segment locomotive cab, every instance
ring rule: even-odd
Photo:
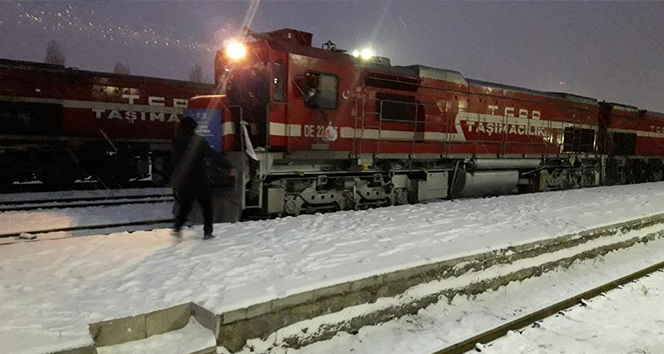
[[[266,188],[265,180],[269,170],[281,169],[290,162],[283,157],[300,154],[300,160],[310,160],[309,165],[316,165],[318,158],[311,150],[332,150],[339,132],[335,127],[340,117],[349,115],[351,106],[348,100],[355,67],[350,56],[339,52],[311,47],[311,33],[286,29],[268,33],[246,33],[255,40],[229,44],[218,52],[215,59],[215,75],[218,95],[197,97],[190,100],[188,112],[199,120],[199,134],[208,136],[210,145],[216,144],[238,167],[238,175],[234,201],[244,211],[256,210],[260,214],[272,214],[283,211],[284,196],[269,198],[265,194],[274,193],[276,189]]]
[[[269,54],[266,49],[259,46],[251,46],[247,45],[248,49],[242,57],[236,58],[231,58],[226,51],[220,51],[217,55],[215,69],[216,84],[227,97],[227,106],[232,107],[235,116],[233,122],[238,123],[244,122],[249,125],[251,141],[254,146],[266,147],[266,136],[259,127],[265,126],[267,119],[267,107],[270,101],[270,73],[272,68],[269,64]]]

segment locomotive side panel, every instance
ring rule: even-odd
[[[610,114],[611,125],[609,129],[612,139],[612,154],[617,155],[647,157],[664,157],[664,144],[662,144],[664,136],[664,116],[653,112],[640,111],[636,108],[618,105],[613,105]]]
[[[664,158],[664,131],[664,114],[662,114],[651,112],[645,112],[642,116],[640,128],[644,131],[641,138],[637,133],[637,153],[643,156]]]
[[[602,121],[606,128],[606,133],[602,138],[603,148],[607,156],[607,183],[614,184],[634,183],[650,181],[658,181],[664,179],[664,133],[664,115],[652,112],[641,111],[634,107],[610,103],[602,103]]]
[[[0,87],[0,135],[4,152],[3,161],[24,161],[19,170],[0,176],[4,184],[34,178],[58,188],[70,185],[74,180],[91,174],[109,184],[121,184],[132,178],[146,177],[148,173],[148,165],[152,162],[154,171],[159,173],[164,162],[168,163],[169,140],[189,97],[212,92],[212,86],[171,80],[90,72],[54,65],[6,60],[0,60],[0,77],[3,83]],[[51,167],[53,161],[57,162],[58,168]]]

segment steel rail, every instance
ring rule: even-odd
[[[165,186],[156,186],[150,181],[131,181],[123,188],[110,188],[98,181],[92,180],[94,181],[88,181],[76,182],[71,188],[59,189],[53,189],[46,186],[41,183],[34,183],[12,184],[4,186],[4,188],[0,188],[0,197],[5,194],[43,192],[58,192],[81,191],[108,190],[107,189],[115,190],[148,188],[161,187],[167,187]]]
[[[135,195],[131,195],[101,196],[77,197],[72,198],[50,199],[21,200],[14,200],[2,202],[1,201],[0,205],[15,205],[28,204],[45,203],[68,202],[93,201],[102,200],[134,199],[153,198],[167,197],[171,197],[174,195],[171,193],[169,194],[155,194]]]
[[[108,206],[137,204],[161,203],[174,201],[173,196],[157,196],[159,197],[138,198],[140,197],[124,198],[107,198],[89,199],[90,200],[98,200],[95,202],[81,203],[76,201],[72,202],[69,200],[47,201],[41,202],[43,205],[38,202],[32,202],[32,201],[16,203],[6,203],[0,204],[0,212],[15,211],[27,211],[41,209],[54,209],[75,208],[79,208],[99,206]],[[19,205],[15,206],[5,207],[2,205]],[[82,199],[87,199],[89,198],[79,198]],[[114,200],[116,199],[123,199],[121,200]]]
[[[119,223],[111,224],[91,225],[57,228],[42,230],[30,231],[14,232],[12,233],[0,234],[0,238],[4,238],[17,237],[25,233],[33,235],[58,232],[63,232],[84,231],[88,230],[111,229],[120,227],[163,224],[171,223],[175,220],[172,219],[161,219],[157,220],[149,220]]]
[[[467,339],[456,343],[434,352],[431,354],[460,354],[465,353],[474,349],[477,343],[486,344],[491,342],[504,336],[510,331],[519,330],[559,312],[570,308],[584,300],[592,298],[630,282],[648,275],[664,268],[664,262],[660,262],[625,276],[559,302],[526,315]]]

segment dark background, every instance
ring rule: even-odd
[[[422,1],[267,1],[256,3],[245,1],[220,2],[190,1],[173,2],[153,1],[17,2],[4,0],[0,5],[0,57],[43,62],[47,42],[54,39],[60,43],[67,55],[67,65],[97,71],[111,71],[116,61],[130,65],[131,74],[186,79],[193,64],[202,65],[205,78],[211,82],[213,53],[226,41],[237,34],[245,21],[256,31],[267,31],[287,27],[313,32],[316,47],[331,38],[340,47],[352,50],[370,44],[378,55],[390,57],[394,65],[421,64],[457,70],[467,77],[549,91],[563,91],[638,106],[643,109],[664,111],[664,2],[444,2]],[[253,4],[258,6],[255,12],[249,11]]]

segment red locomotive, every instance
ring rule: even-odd
[[[161,183],[170,163],[170,141],[176,124],[191,96],[213,93],[214,86],[181,81],[85,71],[55,65],[8,60],[0,60],[0,167],[0,185],[36,178],[55,187],[66,187],[76,179],[92,174],[107,185],[122,185],[130,179],[148,176],[151,167],[154,182]]]
[[[303,212],[416,202],[439,198],[548,190],[661,180],[664,155],[664,116],[630,107],[565,93],[545,92],[469,79],[458,72],[419,65],[392,66],[388,58],[349,55],[329,41],[320,49],[311,46],[312,34],[289,28],[267,33],[247,33],[256,40],[232,44],[217,53],[215,64],[217,83],[224,90],[221,94],[192,98],[189,107],[199,118],[217,123],[216,134],[209,134],[210,141],[235,160],[241,172],[231,194],[242,212],[263,215],[296,215]]]
[[[458,72],[419,65],[392,66],[387,58],[349,55],[329,41],[320,49],[311,46],[312,33],[286,29],[263,34],[248,32],[256,40],[233,44],[219,51],[215,60],[217,87],[180,81],[82,71],[61,66],[5,60],[0,60],[0,158],[2,183],[35,177],[53,185],[66,185],[78,177],[91,174],[108,184],[121,184],[131,178],[147,176],[151,167],[154,183],[162,183],[168,177],[171,136],[185,106],[200,120],[200,134],[207,136],[212,146],[234,160],[240,172],[231,187],[217,190],[234,220],[242,213],[264,215],[296,215],[300,213],[408,203],[440,198],[548,190],[662,180],[664,165],[664,115],[566,93],[545,92],[469,79]]]

